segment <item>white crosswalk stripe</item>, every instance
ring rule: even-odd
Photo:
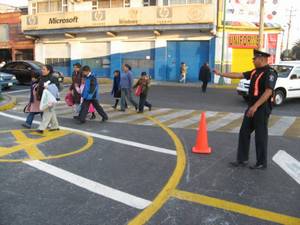
[[[188,114],[194,112],[194,110],[182,110],[169,114],[156,117],[159,121],[164,122],[168,120],[174,119],[174,118]],[[143,125],[151,125],[155,124],[151,121],[147,121],[143,123],[141,124]]]
[[[269,128],[269,135],[280,136],[282,136],[293,123],[294,123],[296,119],[297,118],[293,117],[284,116],[280,118],[274,125]]]
[[[201,112],[200,110],[177,109],[167,108],[153,108],[153,111],[145,111],[144,113],[155,117],[162,122],[166,122],[170,128],[192,128],[199,123]],[[210,111],[206,111],[206,118],[210,118],[207,125],[207,131],[219,131],[224,132],[223,126],[224,127],[230,127],[225,132],[234,133],[238,133],[240,128],[241,122],[235,120],[242,120],[243,114],[241,113],[227,113]],[[137,125],[155,125],[150,121],[145,119],[144,114],[136,114],[134,110],[130,109],[124,112],[114,110],[110,105],[104,104],[102,106],[109,116],[109,122],[124,123],[131,123]],[[269,129],[269,134],[275,136],[281,136],[285,135],[290,127],[297,123],[297,117],[271,115],[274,116],[276,121]],[[66,118],[73,118],[73,107],[69,107],[63,100],[57,103],[56,108],[57,115]],[[24,105],[28,104],[28,99],[20,99],[20,100],[14,110],[18,112],[23,112]],[[296,133],[300,133],[296,128]],[[294,125],[293,131],[294,133],[295,126]]]
[[[184,128],[192,125],[199,122],[200,118],[201,111],[200,113],[199,111],[199,115],[196,115],[191,117],[187,119],[185,119],[181,121],[179,121],[170,125],[170,127],[175,128]],[[218,113],[216,112],[207,111],[206,114],[206,118],[212,117],[216,115]]]
[[[236,113],[229,113],[229,114],[215,121],[212,121],[214,122],[208,124],[207,129],[207,130],[212,131],[216,130],[224,126],[225,126],[235,120],[241,117],[244,114]]]

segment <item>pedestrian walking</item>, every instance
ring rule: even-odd
[[[135,108],[136,111],[138,108],[137,104],[134,100],[132,96],[133,77],[133,75],[131,71],[131,67],[127,64],[124,64],[123,67],[123,73],[121,73],[120,81],[121,93],[121,110],[119,111],[125,111],[126,101],[128,102],[129,101]]]
[[[55,110],[55,105],[59,99],[59,91],[56,83],[51,83],[51,77],[52,76],[51,71],[53,72],[53,70],[51,66],[50,65],[46,65],[42,67],[42,77],[49,77],[50,79],[49,79],[44,83],[42,91],[42,95],[40,105],[40,110],[43,111],[43,116],[42,121],[37,131],[39,133],[43,133],[45,129],[46,130],[49,125],[50,127],[49,131],[54,131],[59,130],[59,126]],[[41,82],[40,80],[39,84],[39,88],[40,88]],[[39,89],[38,92],[40,91]]]
[[[46,65],[42,67],[42,76],[40,76],[38,90],[38,96],[37,94],[38,100],[41,100],[42,95],[44,88],[44,84],[48,81],[50,81],[50,83],[55,84],[59,90],[60,87],[58,79],[56,76],[53,76],[53,71],[54,73],[53,67],[50,65]]]
[[[113,96],[115,100],[115,102],[113,106],[112,104],[112,108],[116,109],[121,97],[121,93],[120,80],[120,72],[119,70],[115,70],[114,73],[113,84],[111,92],[111,96],[112,94]],[[125,108],[127,108],[127,103],[125,99]]]
[[[150,83],[150,79],[146,72],[142,72],[141,75],[141,76],[134,86],[134,88],[137,88],[136,92],[139,97],[139,109],[138,113],[143,113],[144,109],[144,106],[146,106],[150,109],[148,110],[151,111],[152,105],[147,101],[147,97],[149,89]]]
[[[248,165],[251,132],[255,131],[255,136],[256,156],[257,160],[255,165],[249,167],[252,169],[265,169],[267,166],[267,157],[268,135],[268,122],[272,107],[272,97],[277,78],[277,72],[268,65],[268,58],[270,54],[258,50],[254,50],[253,64],[256,68],[251,71],[245,72],[241,74],[239,73],[222,73],[214,69],[214,73],[221,76],[236,79],[240,79],[244,78],[250,80],[249,96],[248,107],[245,112],[239,135],[239,140],[237,152],[237,160],[231,163],[232,166],[237,167],[242,167]]]
[[[202,82],[202,92],[205,93],[206,91],[208,82],[212,81],[211,80],[211,71],[209,67],[208,63],[204,63],[201,67],[199,73],[199,80],[203,81]]]
[[[102,107],[99,103],[98,100],[98,96],[99,86],[96,78],[95,75],[93,75],[89,66],[84,66],[82,69],[82,73],[85,78],[85,82],[82,94],[82,97],[83,101],[81,105],[81,109],[78,118],[81,123],[84,123],[86,120],[86,116],[89,110],[90,106],[91,103],[95,109],[102,118],[103,122],[109,119],[107,115],[104,111]]]
[[[182,62],[180,68],[180,73],[181,79],[178,81],[181,83],[186,83],[187,70],[188,68],[184,62]]]
[[[26,113],[28,113],[28,115],[24,124],[21,125],[24,127],[30,129],[32,125],[35,115],[40,114],[42,118],[42,113],[39,106],[40,106],[40,102],[37,98],[38,86],[39,81],[39,77],[38,75],[33,73],[31,77],[32,77],[32,80],[30,92],[30,98],[29,103],[25,106],[24,111]]]
[[[74,116],[78,116],[79,115],[80,107],[80,103],[81,97],[80,88],[82,80],[81,68],[81,64],[80,63],[76,63],[73,65],[72,82],[72,83],[69,89],[69,92],[73,93],[72,94],[74,106]]]

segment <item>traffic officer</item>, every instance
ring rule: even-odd
[[[268,65],[268,58],[271,54],[254,49],[253,63],[255,68],[251,71],[240,73],[222,73],[214,69],[214,73],[221,76],[236,79],[244,78],[250,81],[249,96],[248,107],[245,112],[241,128],[239,134],[239,140],[237,154],[237,160],[234,162],[230,162],[231,166],[238,167],[245,167],[248,163],[251,133],[255,130],[256,159],[257,158],[256,164],[249,167],[252,169],[265,169],[267,166],[267,155],[268,133],[268,121],[272,108],[272,104],[273,90],[274,90],[277,78],[277,72]]]

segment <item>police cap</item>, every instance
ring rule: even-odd
[[[269,57],[272,56],[268,53],[255,49],[254,48],[253,55],[254,53],[254,57]]]

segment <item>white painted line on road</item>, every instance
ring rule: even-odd
[[[290,176],[299,184],[300,184],[300,162],[294,158],[284,151],[283,150],[279,150],[273,157],[272,160],[276,163]]]
[[[102,184],[75,174],[59,168],[41,161],[36,160],[32,161],[24,161],[24,163],[39,170],[49,174],[73,184],[87,190],[105,197],[135,208],[139,209],[143,209],[150,205],[151,201],[117,190]]]
[[[177,154],[175,150],[168,149],[154,146],[126,140],[113,137],[99,134],[71,128],[67,127],[59,126],[63,129],[75,132],[79,132],[84,134],[90,136],[109,141],[122,144],[131,146],[151,151],[162,153],[176,156]],[[8,114],[6,113],[0,112],[0,115],[17,120],[25,121],[26,119],[22,117]],[[34,124],[39,124],[41,123],[37,121],[33,121]]]
[[[23,92],[30,91],[30,89],[24,89],[22,90],[18,90],[14,91],[2,92],[5,93],[9,93],[7,94],[16,93]]]
[[[273,126],[269,128],[269,135],[280,136],[284,135],[284,134],[291,125],[295,122],[296,118],[294,117],[282,116]]]
[[[208,131],[213,131],[218,129],[224,126],[225,126],[235,120],[241,117],[244,114],[236,113],[229,113],[229,114],[217,120],[210,123],[208,123],[207,128]]]

